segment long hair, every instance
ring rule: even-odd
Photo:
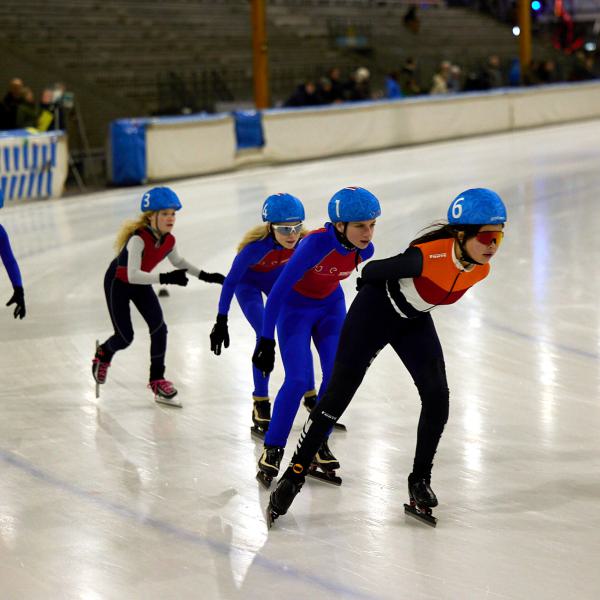
[[[137,229],[150,226],[150,219],[155,213],[155,211],[147,211],[140,214],[137,219],[125,221],[122,225],[120,230],[118,231],[114,246],[117,254],[119,254],[124,247],[131,236]]]
[[[412,246],[442,239],[456,239],[460,231],[464,232],[463,244],[468,239],[475,236],[481,227],[481,225],[463,225],[455,226],[441,221],[436,222],[421,230],[422,234],[415,239],[411,241],[409,245]]]
[[[237,248],[237,253],[241,252],[241,250],[251,243],[257,241],[267,238],[271,233],[269,223],[264,223],[249,230],[244,236]],[[299,242],[308,232],[308,230],[303,227],[299,236]]]

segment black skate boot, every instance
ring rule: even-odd
[[[305,407],[310,414],[317,404],[317,400],[318,398],[316,392],[314,391],[308,392],[304,395],[304,400],[303,402]],[[341,423],[337,422],[334,424],[334,428],[339,430],[346,431],[347,429],[345,425]]]
[[[251,428],[251,434],[263,440],[270,424],[271,412],[271,405],[268,397],[259,399],[254,398],[252,419],[254,424]]]
[[[429,525],[435,527],[437,523],[437,519],[432,514],[432,509],[438,505],[438,500],[430,485],[430,478],[426,477],[418,479],[411,476],[410,475],[408,480],[408,487],[410,504],[404,504],[405,512]]]
[[[300,491],[304,483],[304,478],[287,477],[285,473],[278,483],[276,489],[270,494],[270,498],[266,513],[268,527],[271,528],[275,519],[282,515],[286,514],[295,497]]]
[[[270,486],[273,478],[277,477],[284,452],[284,448],[275,446],[265,446],[262,454],[258,462],[258,466],[259,470],[256,476],[257,479],[267,490]]]
[[[309,469],[308,474],[311,476],[328,483],[339,486],[342,484],[342,479],[336,475],[335,470],[340,468],[340,464],[329,448],[327,439],[325,440],[319,449]]]

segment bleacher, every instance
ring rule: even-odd
[[[107,121],[122,116],[158,114],[186,106],[191,110],[213,110],[224,103],[252,101],[252,48],[249,0],[146,0],[142,2],[134,0],[4,0],[0,5],[0,48],[5,58],[4,79],[20,75],[37,90],[58,79],[77,95],[93,146],[103,144]],[[440,61],[447,58],[467,67],[479,64],[492,50],[506,60],[517,56],[517,42],[507,26],[464,8],[446,8],[437,0],[420,4],[421,32],[412,35],[401,23],[409,2],[405,0],[271,0],[267,1],[271,89],[273,102],[283,101],[303,78],[318,76],[334,65],[347,72],[362,64],[370,68],[375,89],[379,86],[386,72],[397,67],[408,55],[417,57],[423,82],[427,82]],[[368,47],[359,49],[337,46],[331,32],[334,20],[352,30],[367,31]]]

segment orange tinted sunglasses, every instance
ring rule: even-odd
[[[476,234],[477,241],[483,245],[488,246],[495,243],[497,247],[501,245],[504,235],[504,231],[481,231]]]

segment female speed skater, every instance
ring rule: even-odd
[[[13,312],[14,319],[23,319],[26,314],[26,309],[24,297],[24,292],[21,273],[11,247],[9,237],[4,227],[0,224],[0,257],[6,269],[9,278],[13,287],[13,294],[6,304],[8,306],[15,305]],[[0,188],[0,209],[3,206],[4,198],[2,190]]]
[[[301,201],[293,195],[285,193],[279,193],[268,196],[262,205],[262,224],[248,231],[238,246],[238,252],[226,277],[220,297],[216,322],[210,334],[211,351],[220,356],[223,346],[228,349],[230,341],[228,326],[228,314],[234,293],[246,318],[256,333],[257,341],[262,331],[264,310],[263,293],[267,298],[275,282],[294,252],[300,239],[307,233],[303,226],[305,211]],[[257,368],[253,367],[254,390],[253,395],[252,432],[259,437],[263,438],[269,426],[271,409],[268,387],[269,377],[264,375]],[[308,390],[305,394],[305,403],[316,397],[311,361],[311,374],[308,380]]]
[[[273,288],[266,304],[262,334],[257,344],[252,360],[258,370],[267,374],[273,370],[275,354],[274,330],[276,325],[285,375],[284,382],[276,397],[272,419],[266,435],[263,452],[258,463],[258,480],[267,487],[278,474],[286,443],[303,394],[307,388],[312,356],[310,346],[312,338],[319,355],[323,376],[320,390],[324,390],[330,378],[339,337],[346,313],[345,298],[339,281],[347,278],[360,263],[372,257],[374,250],[372,240],[376,220],[381,214],[379,201],[371,192],[359,187],[347,187],[334,194],[328,205],[329,222],[322,228],[308,234],[302,241]],[[337,484],[342,483],[333,473],[340,465],[323,438],[318,449],[312,474]]]
[[[272,493],[267,511],[269,526],[277,516],[285,514],[302,486],[315,454],[335,421],[343,414],[361,383],[368,367],[382,349],[390,343],[411,375],[419,393],[422,405],[417,432],[417,442],[412,472],[408,478],[409,504],[404,506],[407,512],[434,526],[437,522],[430,510],[439,503],[430,485],[433,461],[449,412],[449,393],[442,350],[430,312],[438,306],[455,303],[474,285],[485,278],[491,269],[489,263],[503,239],[507,215],[503,200],[488,188],[467,189],[452,201],[448,210],[448,224],[435,224],[430,230],[411,242],[407,250],[391,258],[373,261],[364,268],[359,283],[360,290],[349,310],[341,335],[332,375],[327,388],[305,425],[292,461]]]
[[[174,191],[166,187],[154,187],[144,194],[141,201],[141,213],[135,221],[126,222],[118,233],[116,243],[117,256],[110,264],[104,278],[104,287],[107,305],[115,333],[98,347],[92,362],[92,372],[97,385],[105,383],[113,355],[131,344],[134,336],[130,311],[130,303],[134,304],[148,325],[151,339],[149,387],[154,393],[156,402],[180,407],[181,403],[175,399],[177,391],[171,382],[164,378],[167,329],[160,304],[152,285],[156,283],[186,286],[188,282],[187,274],[206,282],[222,284],[225,277],[219,273],[207,273],[190,264],[179,254],[175,239],[171,232],[175,224],[176,212],[183,206]],[[154,269],[166,256],[176,269],[166,273],[152,273]]]

